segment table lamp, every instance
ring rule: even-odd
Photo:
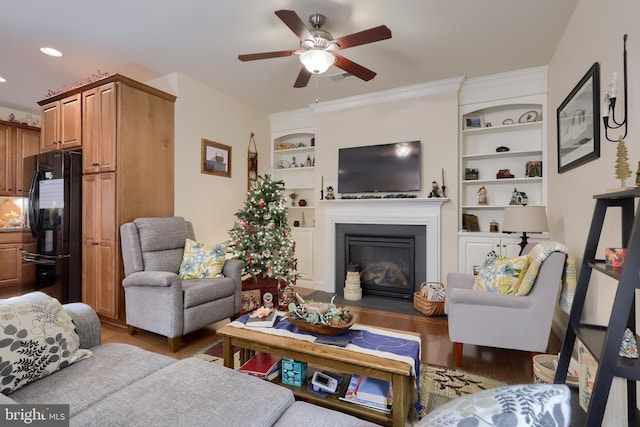
[[[549,231],[545,206],[534,206],[510,205],[504,208],[503,232],[522,232],[520,245],[521,249],[520,254],[521,254],[528,242],[528,238],[527,233],[539,233]]]

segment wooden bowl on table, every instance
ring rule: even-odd
[[[322,324],[311,324],[304,320],[291,317],[287,317],[288,321],[299,329],[303,331],[315,334],[319,334],[323,335],[334,336],[340,335],[347,331],[355,322],[355,316],[351,315],[351,319],[348,323],[337,326],[328,325]]]

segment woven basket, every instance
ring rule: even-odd
[[[445,285],[440,282],[422,282],[421,285],[420,292],[414,292],[414,296],[413,303],[416,310],[422,313],[427,316],[439,316],[445,314],[444,306],[445,304],[445,300],[439,301],[433,301],[426,298],[426,288],[430,284],[439,284],[443,286]]]

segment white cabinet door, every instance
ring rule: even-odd
[[[295,244],[295,255],[297,259],[297,269],[300,275],[300,279],[309,280],[313,280],[313,270],[314,234],[313,230],[306,230],[302,228],[293,229],[291,233]]]
[[[460,240],[463,257],[461,258],[462,264],[459,269],[463,273],[473,274],[473,267],[481,265],[489,252],[493,251],[500,252],[500,239],[495,239],[485,238],[481,240],[474,238],[473,240],[464,238]]]

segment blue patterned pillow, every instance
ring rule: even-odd
[[[431,412],[419,422],[419,426],[478,426],[511,427],[532,426],[569,427],[571,419],[570,390],[566,385],[546,384],[525,384],[508,386],[487,390],[458,398],[447,403]]]
[[[221,244],[207,245],[194,241],[190,239],[186,239],[182,262],[179,271],[179,275],[181,279],[215,278],[221,273],[225,262],[226,246]]]

